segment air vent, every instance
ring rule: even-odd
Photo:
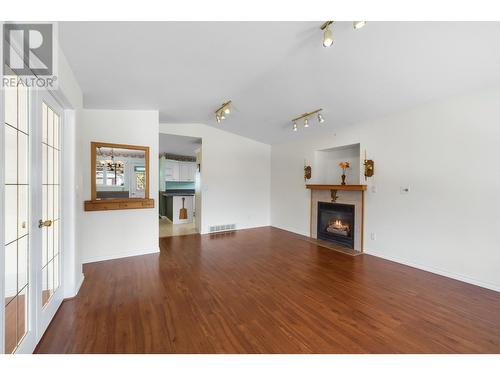
[[[209,226],[209,232],[212,233],[223,232],[232,231],[236,230],[236,224],[225,224],[223,225],[219,225]]]

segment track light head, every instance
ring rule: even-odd
[[[318,122],[320,123],[324,123],[325,120],[324,119],[322,115],[320,114],[322,113],[318,113],[317,118],[318,118]]]
[[[297,124],[295,121],[293,124],[293,130],[295,133],[298,129]]]
[[[307,118],[304,120],[304,127],[307,128],[309,127],[309,122]]]
[[[224,109],[224,113],[226,114],[230,114],[230,110],[229,106],[226,106]]]
[[[360,29],[366,25],[366,21],[353,21],[353,28],[356,30]]]
[[[216,119],[217,123],[220,123],[221,121],[221,116],[220,118],[219,114],[216,114]]]
[[[325,27],[323,39],[323,45],[326,49],[326,47],[330,47],[333,43],[333,34],[331,30],[329,25]]]

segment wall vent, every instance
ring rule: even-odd
[[[225,224],[223,225],[219,225],[209,226],[209,233],[213,233],[222,232],[232,231],[236,230],[236,224]]]

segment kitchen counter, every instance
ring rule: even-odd
[[[194,211],[194,197],[195,193],[194,190],[186,189],[181,189],[177,190],[172,190],[160,191],[160,216],[169,218],[173,224],[181,224],[190,223],[193,221]],[[180,219],[180,214],[179,212],[182,207],[186,208],[187,212],[187,219]]]
[[[179,189],[175,190],[169,190],[161,191],[160,194],[166,197],[177,196],[194,196],[195,194],[195,190],[187,189]]]

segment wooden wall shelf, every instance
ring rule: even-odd
[[[306,187],[307,189],[316,190],[335,190],[354,191],[366,191],[367,189],[367,185],[331,185],[311,184],[307,184]]]
[[[84,202],[84,207],[85,211],[99,211],[114,210],[135,209],[154,208],[154,200],[152,199],[128,198],[130,199],[115,199],[93,200],[89,200]]]

